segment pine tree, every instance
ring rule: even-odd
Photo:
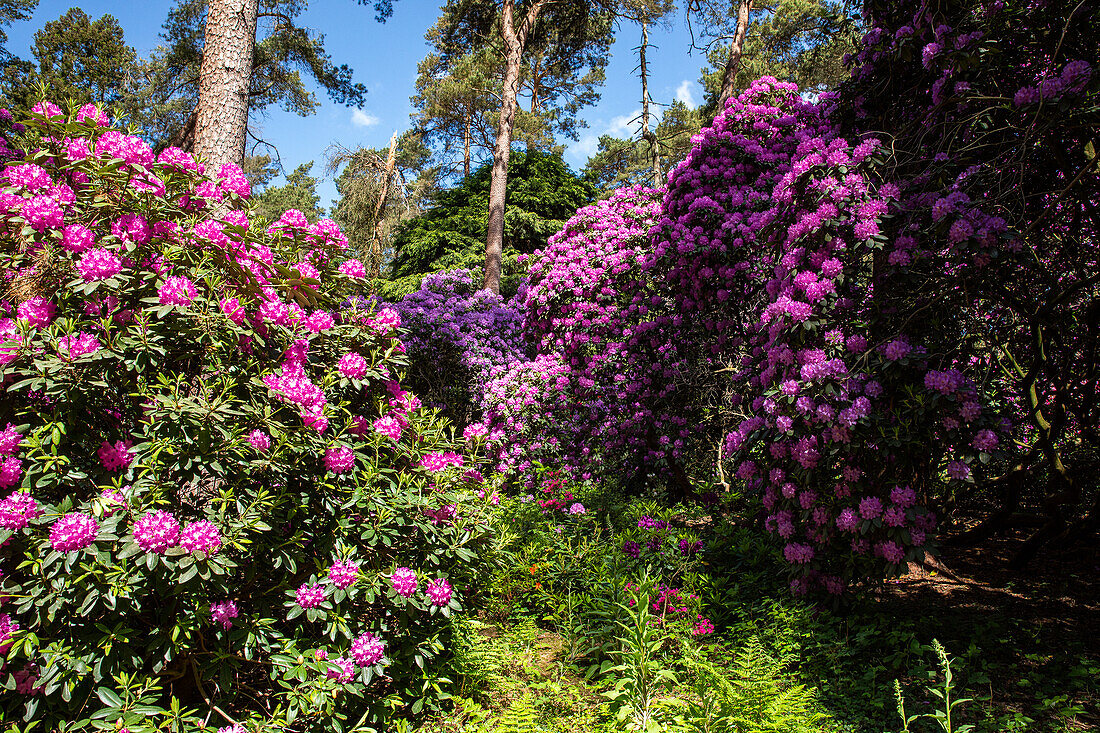
[[[136,51],[125,43],[123,30],[116,19],[109,14],[93,20],[79,8],[72,8],[57,19],[46,23],[34,36],[32,51],[34,62],[20,62],[13,60],[3,78],[2,93],[7,105],[20,113],[26,111],[39,100],[39,87],[46,87],[52,100],[73,102],[78,105],[93,102],[116,106],[127,112],[139,103],[132,81],[137,62]]]
[[[484,287],[495,292],[500,290],[509,161],[522,90],[526,92],[531,103],[531,114],[545,114],[550,125],[535,143],[540,145],[558,129],[568,134],[576,125],[574,114],[546,114],[548,102],[569,95],[565,81],[583,82],[585,93],[562,105],[562,109],[574,111],[598,98],[595,87],[602,80],[610,45],[613,13],[599,0],[449,0],[444,7],[440,44],[447,59],[487,45],[494,45],[503,61],[499,111],[494,145],[485,251]],[[526,86],[523,77],[525,63],[529,71]]]
[[[267,188],[253,197],[254,205],[261,215],[269,222],[276,220],[287,210],[292,209],[302,211],[310,222],[315,222],[326,214],[320,206],[320,198],[316,191],[317,179],[310,175],[314,161],[310,161],[299,166],[286,177],[286,183],[281,186]]]

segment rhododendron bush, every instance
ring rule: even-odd
[[[653,229],[630,232],[631,190],[582,212],[533,260],[524,329],[537,348],[537,360],[504,368],[487,392],[490,438],[504,438],[504,466],[521,468],[540,450],[561,448],[587,471],[609,456],[626,468],[640,456],[675,468],[683,456],[716,455],[727,476],[757,498],[794,574],[793,590],[840,592],[853,581],[898,574],[930,549],[944,510],[978,492],[1005,496],[1002,519],[1020,502],[1021,487],[1031,476],[1051,521],[1036,540],[1089,524],[1069,525],[1066,510],[1095,492],[1097,394],[1098,241],[1096,148],[1097,84],[1089,59],[1088,2],[1024,6],[966,3],[944,9],[908,2],[868,4],[873,27],[845,88],[810,101],[789,84],[766,78],[754,83],[693,140],[693,152],[673,171]],[[1023,32],[1026,43],[1004,45]]]
[[[424,399],[463,426],[479,417],[478,406],[491,370],[525,358],[521,332],[522,314],[519,306],[523,294],[508,299],[475,285],[472,273],[466,269],[434,273],[423,278],[420,289],[389,305],[401,316],[410,365],[407,374],[407,383]]]
[[[1043,521],[1013,560],[1022,565],[1048,540],[1066,542],[1095,532],[1100,523],[1100,434],[1100,374],[1097,344],[1100,328],[1100,176],[1097,154],[1100,104],[1095,2],[1051,0],[1037,3],[971,2],[934,7],[913,1],[867,3],[868,32],[833,114],[845,131],[882,130],[892,135],[890,173],[902,190],[888,225],[877,286],[892,326],[930,334],[930,351],[959,355],[960,368],[994,388],[1016,427],[1002,461],[968,463],[977,486],[996,509],[970,537],[978,539],[1005,528],[1020,509],[1038,507]]]
[[[579,210],[542,250],[532,254],[523,308],[523,335],[537,355],[533,360],[500,365],[494,370],[482,404],[491,441],[504,468],[529,474],[533,461],[562,462],[577,479],[618,476],[630,483],[642,482],[653,468],[683,478],[681,460],[689,421],[681,414],[670,415],[666,402],[683,373],[665,366],[677,347],[652,337],[669,317],[665,295],[649,273],[654,251],[648,233],[660,215],[663,190],[632,186],[615,192],[610,198]]]
[[[1018,489],[1028,475],[1047,487],[1048,535],[1066,525],[1063,505],[1087,496],[1088,444],[1095,455],[1097,292],[1096,155],[1088,132],[1098,120],[1097,85],[1086,56],[1091,31],[1079,4],[1006,9],[1001,3],[961,4],[947,11],[912,2],[870,4],[874,22],[853,81],[838,94],[807,102],[793,86],[763,78],[750,87],[696,138],[692,154],[672,174],[656,238],[654,272],[663,279],[679,320],[663,330],[670,349],[679,344],[685,369],[697,369],[709,357],[729,375],[738,421],[722,445],[735,478],[763,500],[767,528],[779,538],[799,593],[818,587],[838,594],[850,581],[899,573],[928,547],[937,511],[978,488],[997,491],[1008,476]],[[1028,43],[999,55],[1006,39],[1045,23],[1049,34],[1024,33]],[[681,391],[681,404],[697,403],[700,395]],[[1063,460],[1075,445],[1076,472]],[[886,144],[879,129],[898,135]]]
[[[139,139],[109,128],[101,111],[88,107],[68,116],[52,105],[39,105],[22,136],[8,145],[28,151],[4,164],[0,177],[0,651],[5,656],[0,720],[38,720],[45,728],[94,719],[140,732],[171,722],[177,731],[235,722],[328,731],[420,707],[438,694],[438,660],[446,642],[446,619],[472,584],[488,535],[476,458],[450,442],[450,430],[397,382],[406,363],[397,312],[343,307],[361,275],[337,226],[325,219],[312,226],[292,210],[265,231],[250,224],[247,181],[233,165],[211,173],[181,150],[169,148],[157,156]]]
[[[723,444],[737,477],[762,498],[767,513],[766,527],[783,539],[783,555],[798,571],[794,588],[805,591],[812,584],[839,593],[850,580],[898,570],[906,559],[920,558],[937,519],[917,502],[946,469],[947,479],[965,479],[961,466],[979,451],[978,435],[990,435],[996,446],[995,425],[976,388],[961,372],[932,361],[918,338],[883,330],[873,282],[876,251],[883,247],[879,224],[898,192],[877,175],[875,139],[853,144],[838,135],[824,106],[803,101],[793,86],[764,78],[732,102],[711,129],[705,130],[688,160],[673,173],[655,250],[685,323],[719,337],[700,341],[732,360],[741,419]]]

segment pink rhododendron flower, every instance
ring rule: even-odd
[[[895,564],[900,563],[904,559],[905,553],[904,549],[896,543],[888,540],[880,543],[875,546],[876,554],[882,557],[888,561]]]
[[[220,249],[227,249],[231,241],[225,233],[223,223],[208,219],[196,224],[193,230],[194,236],[198,239],[203,240]]]
[[[118,512],[127,510],[129,506],[125,496],[122,492],[108,489],[102,492],[99,498],[104,508],[104,515],[109,517]]]
[[[34,193],[47,189],[53,185],[53,181],[47,171],[42,167],[32,163],[9,166],[3,174],[11,186],[24,189],[28,193]]]
[[[692,634],[695,636],[701,636],[713,634],[715,630],[713,623],[708,619],[700,615],[699,615],[695,624],[692,629]]]
[[[120,273],[123,266],[121,260],[115,253],[103,248],[94,248],[85,252],[77,264],[77,273],[87,282],[109,279]]]
[[[264,431],[257,429],[251,432],[248,437],[248,441],[258,452],[265,453],[271,448],[271,439]]]
[[[107,115],[100,108],[93,104],[84,104],[79,109],[76,116],[76,121],[79,122],[87,120],[92,122],[101,127],[106,127],[109,123]]]
[[[970,467],[963,461],[956,460],[948,463],[946,470],[949,477],[956,480],[965,480],[970,474]]]
[[[173,170],[181,172],[183,171],[202,172],[201,167],[189,153],[177,147],[168,147],[160,153],[157,159],[158,163],[164,165]]]
[[[66,226],[63,231],[62,236],[62,245],[67,251],[79,254],[88,250],[94,246],[95,242],[95,237],[93,232],[82,224],[75,223]]]
[[[232,620],[238,617],[239,613],[238,608],[235,602],[227,600],[219,603],[214,603],[210,604],[210,608],[212,619],[215,623],[220,623],[226,631],[232,627]]]
[[[993,451],[997,447],[999,440],[996,434],[991,430],[986,429],[978,432],[972,442],[972,446],[977,450],[985,452]]]
[[[72,359],[76,359],[97,352],[101,347],[100,342],[91,334],[85,332],[81,332],[74,335],[61,337],[58,341],[58,354]]]
[[[130,451],[133,441],[119,441],[112,445],[106,441],[103,441],[97,452],[101,464],[105,469],[115,472],[123,470],[132,464],[135,455]]]
[[[220,167],[218,172],[219,184],[222,189],[232,193],[242,198],[249,198],[251,194],[251,185],[240,166],[232,163],[227,163]]]
[[[466,441],[473,441],[488,435],[488,428],[482,423],[471,423],[464,428],[463,432],[463,436]]]
[[[23,529],[32,521],[43,513],[37,502],[29,493],[17,491],[0,501],[0,528],[16,531]]]
[[[358,565],[351,561],[338,561],[331,566],[328,573],[328,578],[331,583],[338,588],[344,589],[352,585],[358,577],[359,571]]]
[[[338,369],[341,375],[347,378],[360,379],[367,373],[369,366],[365,358],[359,354],[354,352],[350,352],[343,355],[339,361],[338,365]]]
[[[123,242],[140,245],[147,244],[151,240],[152,231],[146,219],[138,214],[124,214],[111,224],[111,233]]]
[[[12,424],[8,423],[5,429],[0,432],[0,456],[9,456],[14,454],[21,443],[23,438],[22,434],[17,431],[16,427]]]
[[[386,415],[374,421],[373,426],[377,432],[395,441],[400,438],[403,428],[402,422],[392,415]]]
[[[180,537],[180,546],[185,550],[192,553],[201,551],[207,555],[213,555],[220,549],[222,542],[220,531],[214,523],[208,520],[201,520],[190,524],[182,530]]]
[[[463,456],[450,452],[434,452],[426,455],[422,457],[419,463],[420,466],[430,471],[435,472],[441,471],[451,466],[461,467],[464,462]]]
[[[321,333],[335,327],[335,320],[330,312],[318,310],[308,316],[303,323],[310,332],[315,333]]]
[[[444,607],[449,604],[453,594],[453,589],[446,579],[438,578],[427,583],[424,588],[424,593],[431,601],[434,606],[440,607]]]
[[[891,501],[903,509],[915,505],[917,497],[916,491],[909,487],[899,487],[894,488],[891,492],[890,497]]]
[[[341,683],[345,683],[350,682],[354,675],[355,667],[355,662],[348,658],[340,656],[332,660],[326,673],[326,677],[330,679],[334,679]]]
[[[50,533],[50,541],[53,548],[60,552],[66,552],[83,549],[96,541],[99,529],[99,525],[91,515],[84,513],[70,513],[63,516],[53,523]]]
[[[12,646],[15,632],[21,629],[19,625],[8,613],[0,614],[0,655],[5,655]]]
[[[386,334],[400,327],[402,322],[400,314],[392,308],[385,307],[381,309],[372,316],[370,323],[371,327],[380,334]]]
[[[323,586],[316,584],[303,583],[296,591],[296,601],[299,606],[304,609],[308,609],[315,608],[321,605],[325,598],[325,592]]]
[[[170,305],[187,306],[191,304],[197,296],[197,291],[190,279],[185,276],[170,276],[158,290],[158,300],[161,305]]]
[[[44,689],[44,685],[38,684],[40,676],[40,668],[32,664],[28,664],[21,669],[13,672],[12,675],[15,682],[15,693],[29,696],[43,693]],[[0,653],[4,653],[1,649]]]
[[[349,446],[343,445],[328,448],[324,457],[324,462],[327,469],[332,473],[341,474],[349,472],[353,469],[355,462],[355,457],[354,452]]]
[[[146,552],[163,553],[170,548],[178,545],[180,538],[180,524],[173,514],[162,510],[155,510],[145,514],[134,523],[133,534],[136,542]]]
[[[245,316],[245,311],[236,297],[222,299],[219,303],[221,311],[234,323],[238,325],[244,324]]]
[[[349,651],[351,656],[359,667],[369,667],[378,663],[384,657],[384,643],[380,638],[369,632],[366,632],[353,641]]]
[[[784,555],[788,562],[795,563],[807,563],[814,558],[814,551],[812,547],[806,544],[794,543],[788,543],[784,549]]]
[[[53,197],[44,195],[35,197],[24,203],[21,213],[26,222],[37,231],[41,232],[51,228],[56,229],[62,226],[64,219],[64,215],[58,203]]]
[[[3,459],[0,463],[0,488],[9,488],[18,484],[22,475],[22,461],[18,458],[13,456]]]
[[[400,595],[406,598],[411,597],[415,592],[418,586],[418,582],[416,574],[412,569],[405,567],[397,567],[391,576],[391,583],[395,591]]]
[[[881,500],[877,497],[873,496],[869,496],[861,500],[859,509],[861,518],[870,520],[877,517],[883,512],[883,505]]]
[[[358,415],[352,416],[348,430],[349,434],[358,437],[364,436],[368,433],[371,423],[364,416]]]
[[[18,317],[26,321],[32,328],[44,328],[52,322],[56,314],[56,306],[50,301],[44,298],[35,296],[19,304],[17,311]]]
[[[63,115],[63,113],[60,107],[54,103],[49,101],[42,101],[35,104],[32,108],[32,113],[50,118],[59,117]]]
[[[348,277],[359,278],[367,278],[367,273],[366,268],[360,260],[354,259],[350,259],[343,262],[339,265],[338,271],[342,274]]]

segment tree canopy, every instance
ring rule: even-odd
[[[325,50],[323,34],[300,25],[299,18],[308,6],[307,0],[261,0],[249,93],[249,108],[252,115],[274,104],[302,116],[313,114],[319,105],[313,85],[339,104],[357,106],[363,103],[367,91],[365,86],[353,80],[353,72],[348,66],[335,64]],[[189,147],[193,133],[191,115],[198,101],[200,64],[202,58],[207,0],[180,0],[169,12],[161,36],[165,43],[156,49],[143,68],[144,92],[151,102],[140,123],[150,137],[160,142]],[[372,3],[381,22],[392,14],[392,3]],[[262,141],[251,131],[252,148]]]
[[[310,175],[314,163],[311,161],[300,165],[291,173],[287,175],[285,185],[269,187],[253,197],[256,209],[268,222],[274,222],[286,211],[292,209],[301,211],[312,224],[325,215],[324,209],[320,205],[320,198],[316,191],[318,179]]]
[[[484,253],[491,171],[488,162],[456,186],[443,192],[435,199],[433,207],[400,226],[393,243],[395,253],[391,273],[394,282],[383,289],[387,296],[400,295],[416,289],[424,275],[443,270],[479,268]],[[505,220],[505,275],[501,290],[514,292],[518,282],[518,256],[541,248],[575,211],[595,198],[595,187],[570,170],[558,155],[536,151],[524,152],[512,153]]]
[[[35,33],[32,49],[33,62],[10,59],[4,75],[2,93],[8,104],[17,110],[28,110],[38,99],[39,87],[49,89],[52,97],[61,100],[71,100],[79,105],[91,102],[118,106],[127,111],[132,110],[141,103],[136,97],[133,81],[138,60],[135,50],[125,43],[123,29],[115,17],[109,14],[93,20],[80,8],[72,8],[55,20],[49,21]]]

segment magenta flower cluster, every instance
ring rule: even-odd
[[[443,452],[435,452],[427,454],[421,458],[419,465],[431,472],[438,472],[444,470],[449,467],[461,467],[464,462],[463,457],[456,453],[445,451]]]
[[[303,583],[297,590],[295,594],[295,598],[298,605],[304,609],[310,609],[318,607],[325,599],[325,589],[319,584]]]
[[[453,591],[452,587],[446,579],[438,578],[427,583],[424,588],[423,592],[430,600],[433,605],[439,607],[446,607],[450,602],[453,595]]]
[[[218,527],[212,522],[208,520],[201,520],[187,525],[180,534],[179,545],[189,553],[200,552],[210,555],[217,553],[222,544],[222,538]]]
[[[166,511],[160,510],[154,510],[143,515],[134,522],[133,533],[136,542],[144,551],[162,554],[169,549],[178,545],[180,541],[181,531],[180,524],[174,515]]]
[[[416,592],[418,585],[418,579],[415,571],[406,567],[397,567],[390,576],[391,584],[395,592],[406,598],[410,598]]]
[[[359,576],[359,566],[355,563],[349,560],[339,561],[330,566],[328,573],[328,579],[336,588],[345,589],[355,583]]]
[[[59,552],[66,552],[84,549],[94,543],[97,537],[99,530],[98,522],[91,515],[83,513],[70,513],[61,517],[52,525],[50,533],[50,542],[52,547]]]
[[[365,632],[353,641],[349,650],[351,657],[357,665],[364,668],[373,666],[381,661],[385,652],[385,644],[383,640],[370,632]]]
[[[222,625],[223,629],[227,630],[232,627],[232,620],[238,617],[239,613],[237,605],[234,601],[229,600],[210,604],[211,617],[214,622]]]

